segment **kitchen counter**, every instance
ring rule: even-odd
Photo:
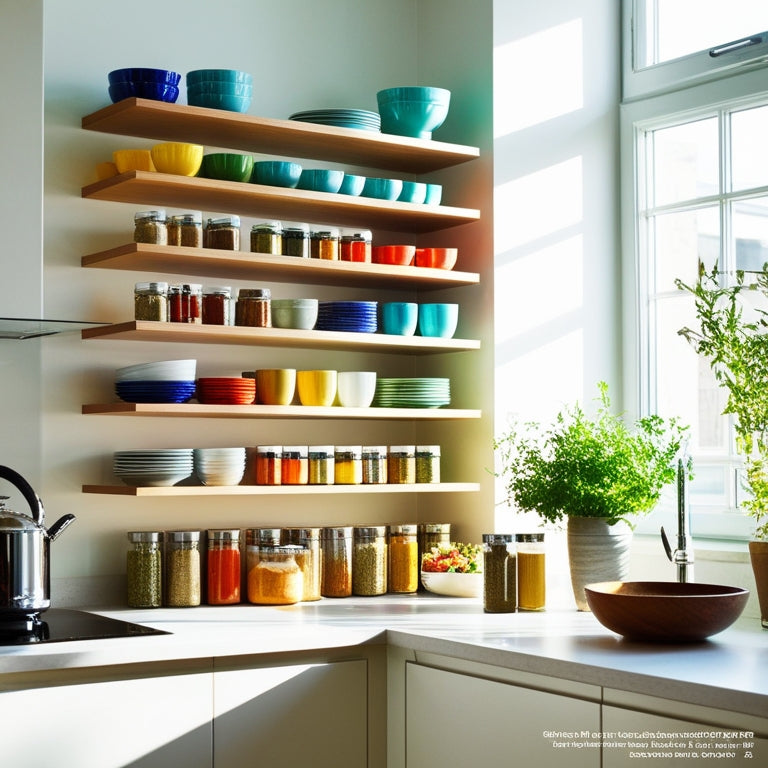
[[[0,647],[0,688],[4,674],[223,657],[256,656],[328,650],[373,643],[408,648],[417,654],[436,654],[579,682],[762,716],[768,711],[768,634],[756,619],[744,619],[704,643],[677,645],[651,644],[625,641],[600,625],[592,614],[568,610],[510,614],[485,614],[479,600],[418,595],[331,599],[285,607],[241,606],[151,610],[99,609],[93,612],[165,630],[172,634],[114,639]]]

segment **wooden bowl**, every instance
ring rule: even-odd
[[[587,603],[597,619],[605,627],[627,638],[659,642],[689,642],[700,641],[729,627],[742,614],[750,591],[738,587],[693,583],[661,582],[625,582],[615,581],[590,584],[585,587]]]

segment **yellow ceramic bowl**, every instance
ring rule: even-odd
[[[113,177],[119,173],[116,164],[113,162],[101,162],[96,165],[96,176],[98,180],[102,180]]]
[[[132,149],[125,149],[113,151],[113,160],[118,172],[123,173],[130,171],[154,171],[156,170],[150,150]]]
[[[200,168],[202,162],[204,146],[200,145],[180,142],[167,142],[153,146],[151,152],[152,159],[158,172],[187,176],[195,176]]]
[[[300,402],[306,406],[323,406],[327,407],[333,405],[337,390],[337,372],[333,370],[299,370],[296,376],[296,382]]]
[[[259,403],[270,405],[289,405],[293,401],[296,385],[296,369],[261,369],[255,371],[257,399]]]

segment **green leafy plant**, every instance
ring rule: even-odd
[[[698,281],[691,286],[677,279],[677,287],[693,295],[699,329],[682,328],[678,333],[688,340],[696,351],[708,359],[716,379],[727,391],[725,412],[734,415],[737,449],[744,457],[744,482],[751,495],[741,504],[756,521],[755,538],[768,540],[768,310],[755,306],[752,319],[745,318],[743,298],[751,293],[756,298],[768,299],[768,263],[761,272],[753,273],[749,283],[745,271],[736,271],[733,285],[722,286],[717,264],[709,273],[700,263]]]
[[[522,511],[532,511],[548,522],[556,523],[567,517],[601,517],[611,524],[623,520],[632,525],[631,517],[650,511],[656,504],[665,485],[674,481],[676,476],[675,458],[680,453],[687,428],[674,419],[666,421],[657,415],[640,418],[631,425],[611,410],[607,384],[600,381],[597,414],[591,420],[578,404],[561,409],[552,425],[545,429],[535,422],[513,424],[508,431],[493,442],[502,470],[496,474],[504,479],[507,503]]]

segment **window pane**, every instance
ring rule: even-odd
[[[668,128],[653,131],[651,135],[654,181],[649,193],[651,205],[658,206],[718,193],[719,187],[718,143],[718,125],[717,118],[713,117]]]
[[[768,151],[766,143],[768,136],[768,106],[735,112],[731,115],[732,150],[731,154],[732,168],[732,190],[735,191],[768,185]]]
[[[736,268],[748,271],[760,271],[768,260],[768,196],[734,203],[733,208],[733,231],[734,235]]]

